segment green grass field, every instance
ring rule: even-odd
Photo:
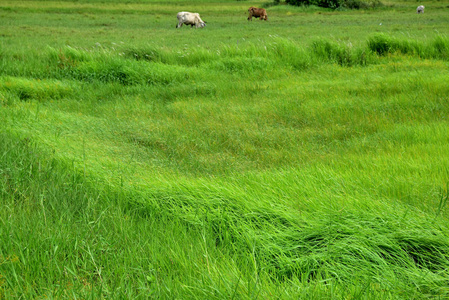
[[[271,6],[262,1],[120,1],[3,1],[0,5],[0,299],[149,299],[447,299],[449,295],[449,214],[447,206],[449,181],[449,6],[441,1],[390,1],[373,10],[332,10],[314,7]],[[205,29],[175,28],[177,11],[199,12],[207,24]],[[252,5],[267,8],[269,21],[247,21],[247,8]],[[415,14],[419,4],[427,6],[424,14]]]

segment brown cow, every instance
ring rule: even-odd
[[[267,20],[267,15],[266,10],[262,8],[251,7],[248,9],[249,15],[248,20],[251,20],[252,22],[252,17],[259,18],[261,19],[259,20]]]

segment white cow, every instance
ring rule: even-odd
[[[422,5],[421,5],[417,7],[417,12],[418,14],[423,13],[424,13],[424,11],[425,7]]]
[[[201,19],[199,14],[197,13],[183,12],[179,12],[177,15],[178,23],[175,28],[181,28],[183,24],[194,26],[194,24],[197,29],[198,27],[202,28],[206,26],[206,23]]]

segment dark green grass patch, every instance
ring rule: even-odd
[[[416,41],[404,39],[397,39],[384,34],[378,34],[368,38],[368,48],[372,51],[380,55],[385,55],[397,52],[402,54],[415,55],[424,58],[447,59],[449,51],[449,41],[446,37],[440,36],[435,37],[433,41],[428,44],[423,44]]]
[[[4,101],[11,102],[15,98],[25,101],[33,99],[41,101],[52,99],[61,99],[61,98],[73,96],[75,90],[67,83],[56,80],[49,79],[40,80],[12,77],[0,77],[0,92],[4,93]]]

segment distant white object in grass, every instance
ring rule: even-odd
[[[206,23],[201,19],[199,14],[197,13],[183,12],[179,12],[177,15],[178,23],[175,28],[181,28],[183,24],[190,25],[191,25],[191,27],[195,26],[195,28],[202,28],[206,26]]]
[[[417,7],[417,13],[419,13],[417,14],[424,13],[425,6],[421,5]]]
[[[382,23],[378,24],[381,25],[382,25]]]

